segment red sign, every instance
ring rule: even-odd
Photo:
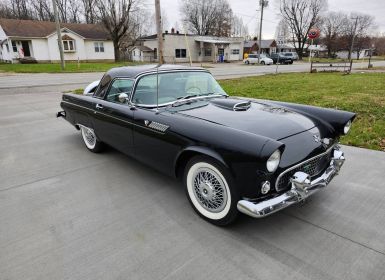
[[[320,35],[320,30],[316,28],[313,28],[309,30],[308,37],[311,39],[315,39],[319,37]]]

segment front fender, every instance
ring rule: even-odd
[[[191,156],[191,154],[200,154],[205,155],[212,158],[216,160],[222,164],[227,168],[229,169],[228,165],[224,159],[219,153],[212,149],[208,147],[196,146],[190,146],[181,150],[178,154],[174,161],[174,164],[175,176],[178,176],[178,170],[181,165],[188,163],[184,161],[188,160]]]

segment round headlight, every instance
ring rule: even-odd
[[[344,134],[347,134],[348,133],[350,129],[352,124],[351,120],[349,120],[344,127]]]
[[[276,150],[269,158],[267,161],[266,165],[267,169],[269,172],[273,172],[277,169],[280,162],[281,154],[282,153],[278,150]]]

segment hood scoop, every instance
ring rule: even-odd
[[[218,107],[229,110],[234,111],[246,111],[251,107],[251,103],[252,102],[238,99],[227,98],[225,99],[215,99],[210,101],[212,104]]]

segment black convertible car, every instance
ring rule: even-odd
[[[295,104],[264,100],[248,100],[228,96],[206,69],[171,65],[156,66],[155,65],[113,68],[106,73],[101,80],[88,87],[84,95],[64,94],[61,103],[62,110],[56,116],[64,118],[80,131],[86,147],[93,152],[99,152],[107,144],[169,175],[183,179],[188,199],[197,213],[214,224],[227,225],[235,219],[239,211],[253,217],[263,217],[303,200],[318,190],[326,187],[342,166],[345,159],[338,142],[341,135],[347,134],[355,117],[355,113]]]

